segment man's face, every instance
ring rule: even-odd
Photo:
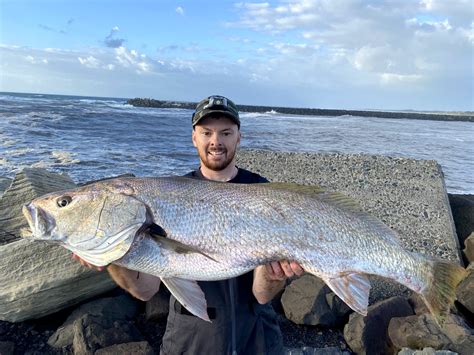
[[[237,125],[230,119],[224,116],[218,117],[206,117],[196,125],[192,133],[192,141],[197,150],[202,164],[209,169],[215,171],[219,171],[223,170],[232,163],[238,146],[240,142],[240,132]]]

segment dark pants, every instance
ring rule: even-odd
[[[230,307],[220,307],[208,309],[212,324],[190,314],[172,298],[166,331],[164,335],[160,355],[187,354],[232,354],[232,324]],[[282,337],[273,309],[270,305],[248,304],[237,304],[235,310],[236,318],[235,341],[237,354],[283,354]]]

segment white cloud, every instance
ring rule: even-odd
[[[151,62],[147,58],[145,54],[140,54],[135,50],[129,50],[124,47],[115,48],[115,55],[116,63],[122,67],[135,69],[137,73],[153,72],[153,66]]]
[[[422,75],[404,75],[389,73],[382,73],[381,75],[381,79],[383,83],[387,84],[391,84],[396,83],[394,84],[406,83],[410,83],[417,82],[422,79]]]
[[[175,9],[176,13],[178,13],[180,15],[184,15],[184,9],[180,6],[179,6]]]
[[[78,57],[78,62],[79,60],[80,64],[88,68],[98,68],[100,64],[100,61],[96,58],[92,56],[88,56],[87,58]]]
[[[420,91],[420,84],[427,85],[426,92],[437,92],[442,97],[442,88],[447,85],[456,86],[472,93],[474,77],[472,70],[474,33],[472,1],[464,0],[382,1],[338,0],[284,0],[275,5],[267,3],[241,3],[236,6],[241,18],[231,25],[250,29],[270,38],[266,45],[255,48],[255,53],[268,60],[268,65],[276,72],[282,69],[293,82],[303,84],[304,78],[318,77],[313,87],[317,90],[330,85],[328,81],[334,81],[332,86],[343,85],[355,88],[366,85],[365,90],[377,90],[382,86],[386,89],[392,86],[394,90],[405,84],[405,91],[415,90]],[[291,42],[275,42],[275,38],[292,38]],[[473,106],[473,102],[464,102],[464,105]]]
[[[33,56],[29,55],[25,57],[25,60],[33,64],[37,63],[36,62],[35,58]]]
[[[337,108],[426,109],[474,110],[472,99],[474,78],[472,70],[474,39],[472,12],[466,1],[342,0],[282,0],[277,2],[241,3],[236,5],[237,20],[223,28],[221,35],[213,44],[177,42],[145,55],[143,47],[139,50],[126,47],[127,41],[117,38],[118,26],[111,29],[109,47],[88,48],[78,51],[0,46],[2,57],[0,64],[0,90],[15,91],[58,92],[58,87],[71,94],[114,96],[142,96],[176,100],[200,99],[203,92],[225,92],[239,102],[245,103]],[[52,65],[37,65],[46,62]]]
[[[38,59],[40,58],[34,57],[32,55],[28,55],[24,57],[24,60],[32,64],[48,64],[48,60],[44,58]]]

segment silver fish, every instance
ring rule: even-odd
[[[465,275],[465,269],[451,262],[430,259],[403,249],[394,231],[375,218],[362,211],[354,201],[340,194],[326,192],[319,188],[279,183],[240,185],[198,180],[182,177],[158,178],[121,178],[101,181],[72,190],[52,193],[36,199],[24,207],[23,211],[33,233],[32,238],[57,242],[97,267],[112,263],[137,271],[159,276],[170,292],[192,313],[208,321],[205,297],[195,280],[219,280],[238,276],[268,262],[285,259],[298,261],[306,271],[319,277],[346,303],[355,311],[367,315],[370,284],[366,274],[374,274],[395,280],[421,295],[432,314],[441,324],[455,298],[455,288]]]

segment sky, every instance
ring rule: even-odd
[[[131,98],[137,97],[194,102],[213,94],[225,95],[239,104],[344,109],[474,111],[474,57],[474,27],[473,2],[469,0],[290,0],[255,2],[192,0],[174,1],[80,0],[0,0],[0,91]]]

